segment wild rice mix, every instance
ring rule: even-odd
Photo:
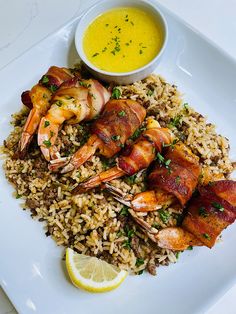
[[[14,129],[5,141],[2,150],[6,157],[4,164],[5,173],[7,178],[14,186],[16,190],[15,197],[23,199],[23,207],[29,209],[33,218],[44,222],[46,236],[50,236],[60,245],[73,248],[77,252],[98,257],[129,271],[136,274],[142,274],[145,269],[152,274],[156,274],[156,266],[167,265],[171,262],[177,262],[178,254],[170,250],[158,248],[156,244],[151,242],[129,215],[127,208],[99,189],[95,189],[84,194],[72,196],[71,191],[78,183],[114,165],[114,159],[108,160],[95,156],[78,169],[64,175],[49,172],[47,163],[42,156],[35,137],[25,160],[14,159],[14,154],[17,148],[20,134],[27,117],[28,112],[25,108],[13,116],[13,122]],[[140,101],[147,110],[147,115],[156,117],[161,126],[171,128],[175,135],[188,146],[200,159],[202,166],[201,181],[207,176],[218,176],[228,177],[232,170],[232,165],[229,159],[229,143],[226,138],[216,133],[215,126],[207,122],[203,116],[192,109],[188,104],[184,104],[176,86],[169,84],[159,76],[151,75],[142,81],[126,86],[118,86],[120,98],[130,98]],[[82,123],[78,125],[64,125],[59,134],[58,145],[60,141],[62,156],[70,155],[85,143],[89,135],[89,123]],[[181,210],[177,205],[154,212],[140,214],[148,223],[160,229],[169,226],[175,226],[181,217]],[[131,194],[135,194],[145,190],[145,172],[133,176],[111,181],[112,184]]]

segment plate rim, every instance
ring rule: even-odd
[[[236,57],[234,57],[215,42],[210,38],[203,33],[187,22],[181,17],[162,4],[157,0],[147,0],[160,8],[161,12],[164,11],[163,15],[166,11],[174,20],[183,25],[194,33],[199,37],[206,43],[217,51],[225,58],[231,61],[236,67]],[[33,49],[38,46],[43,42],[62,30],[69,27],[81,18],[84,12],[86,12],[92,6],[102,2],[102,0],[99,0],[94,2],[85,9],[84,9],[78,14],[59,26],[41,39],[25,50],[10,61],[2,67],[0,68],[0,72],[7,70],[7,67],[12,65],[15,61],[16,62],[26,54]],[[202,310],[207,311],[221,299],[236,283],[236,276],[229,280],[223,286],[218,288],[217,292],[209,297],[207,302],[204,302],[204,305],[202,306]],[[10,290],[7,286],[1,284],[0,281],[0,286],[3,290],[7,297],[13,305],[18,312],[20,313],[21,308],[18,308],[18,304],[15,303],[15,299]],[[198,312],[192,312],[193,314]]]

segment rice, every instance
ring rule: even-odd
[[[46,162],[43,158],[34,138],[25,160],[14,159],[14,156],[22,129],[29,111],[24,108],[20,113],[14,115],[13,120],[14,129],[5,141],[1,150],[5,155],[4,168],[6,177],[14,186],[16,190],[15,197],[23,199],[22,207],[30,210],[32,218],[43,221],[46,235],[52,237],[58,245],[72,248],[80,253],[98,257],[132,273],[141,274],[145,269],[155,275],[157,266],[177,262],[178,254],[170,250],[162,249],[152,242],[132,219],[123,205],[116,201],[109,195],[98,189],[76,196],[72,196],[71,191],[78,183],[110,167],[114,163],[114,159],[108,160],[98,156],[94,156],[82,166],[71,173],[63,175],[52,173],[48,170]],[[162,127],[169,127],[175,135],[187,145],[200,159],[202,166],[201,182],[212,176],[227,178],[233,169],[229,156],[229,143],[227,139],[216,133],[215,126],[207,122],[205,117],[195,111],[187,104],[183,104],[182,98],[175,85],[171,85],[159,76],[152,75],[143,80],[127,86],[119,86],[122,97],[140,100],[147,110],[147,115],[156,117]],[[78,125],[64,125],[58,136],[58,143],[61,147],[61,155],[66,156],[75,152],[88,139],[90,123],[82,123]],[[154,212],[137,214],[151,225],[159,229],[176,225],[182,212],[180,206],[176,205]],[[112,181],[113,185],[130,194],[135,194],[145,190],[145,171],[131,178],[127,177]]]

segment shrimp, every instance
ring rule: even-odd
[[[144,120],[147,111],[138,102],[127,99],[121,99],[117,100],[113,99],[107,103],[102,114],[92,125],[91,130],[92,134],[87,143],[78,150],[71,158],[62,160],[60,159],[56,160],[52,160],[49,169],[56,172],[62,165],[63,167],[61,173],[71,171],[77,168],[87,161],[99,149],[100,154],[107,158],[110,158],[120,151],[129,137],[139,128]]]
[[[68,69],[64,68],[60,68],[55,66],[52,66],[36,85],[29,91],[23,92],[21,96],[22,101],[25,105],[31,109],[29,115],[23,128],[19,143],[18,154],[20,158],[24,158],[28,147],[37,129],[41,119],[46,113],[50,106],[50,101],[54,92],[63,82],[67,80],[73,76]]]
[[[72,79],[64,83],[55,94],[52,99],[51,106],[46,115],[41,119],[38,131],[38,144],[47,162],[51,159],[60,158],[60,156],[56,149],[55,144],[60,126],[66,121],[70,124],[78,123],[84,120],[90,120],[94,118],[99,114],[110,97],[110,92],[106,89],[97,81],[92,79],[81,81],[77,78],[72,78]]]
[[[170,130],[166,128],[161,128],[158,122],[152,118],[148,118],[146,130],[142,133],[134,143],[134,144],[129,146],[124,149],[122,154],[117,158],[117,164],[116,166],[101,173],[78,185],[73,191],[74,194],[85,192],[90,189],[94,187],[98,186],[102,183],[110,181],[121,177],[125,175],[132,175],[148,167],[154,159],[157,153],[160,153],[165,145],[169,146],[173,138],[173,136]]]

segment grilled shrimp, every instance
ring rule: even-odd
[[[129,175],[130,176],[148,167],[154,159],[158,151],[160,153],[165,145],[169,146],[173,138],[170,130],[166,128],[161,128],[158,122],[152,118],[148,118],[147,124],[146,131],[143,132],[135,142],[133,145],[128,146],[124,149],[122,153],[117,159],[117,164],[116,166],[101,173],[78,185],[73,191],[73,194],[82,193],[101,184],[121,177],[125,175]]]
[[[87,161],[92,156],[93,156],[98,148],[100,154],[108,158],[113,156],[120,151],[129,137],[141,126],[146,114],[146,110],[138,102],[127,99],[121,99],[117,100],[110,100],[106,105],[102,114],[93,124],[91,128],[92,134],[87,143],[83,146],[70,158],[63,158],[56,160],[52,160],[49,169],[56,172],[60,167],[64,167],[61,172],[64,173],[77,168]]]
[[[98,81],[92,79],[81,81],[77,78],[73,78],[62,84],[53,97],[50,108],[45,116],[41,119],[38,131],[38,143],[46,160],[61,158],[55,147],[55,143],[57,138],[59,129],[65,121],[70,124],[78,123],[84,120],[90,120],[96,117],[101,111],[111,95],[109,91],[102,86]]]
[[[23,129],[19,143],[18,154],[20,158],[24,158],[28,147],[37,129],[41,119],[46,113],[50,106],[50,101],[55,90],[65,81],[74,76],[69,70],[65,68],[60,68],[55,66],[51,66],[45,75],[40,79],[39,83],[34,86],[30,91],[26,91],[22,93],[21,97],[23,104],[24,104],[31,109],[28,117]]]

